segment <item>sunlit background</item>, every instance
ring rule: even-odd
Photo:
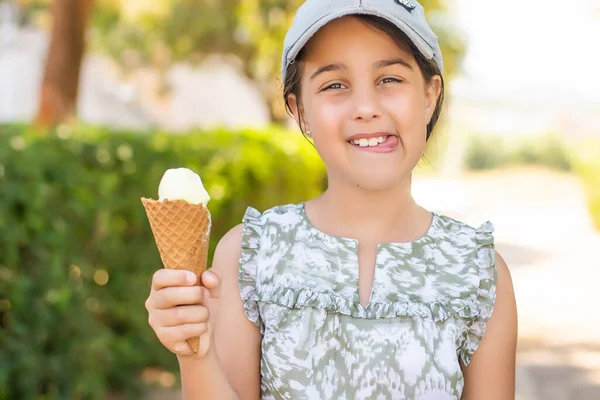
[[[146,320],[145,302],[152,272],[161,265],[139,197],[153,197],[162,172],[172,166],[186,166],[199,171],[213,199],[210,206],[214,221],[212,248],[225,231],[239,222],[247,205],[262,209],[315,196],[325,187],[324,168],[317,155],[284,112],[278,75],[282,41],[300,0],[0,0],[0,347],[0,399],[177,399],[179,382],[176,359],[158,343]],[[494,222],[497,248],[511,268],[520,316],[517,380],[518,400],[600,400],[600,316],[597,298],[600,267],[600,82],[597,72],[600,61],[600,0],[428,0],[422,2],[441,41],[447,70],[448,100],[441,125],[414,177],[414,195],[424,206],[477,226],[487,220]]]

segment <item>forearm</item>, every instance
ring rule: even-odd
[[[233,400],[240,400],[236,393],[228,382],[226,378],[213,348],[212,347],[203,359],[197,359],[193,357],[178,357],[182,382],[183,400],[194,400],[205,399],[210,400],[214,399]]]

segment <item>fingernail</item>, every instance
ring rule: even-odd
[[[196,283],[197,279],[197,278],[195,274],[190,272],[191,273],[188,273],[186,278],[188,283],[193,284],[191,283]]]
[[[205,272],[210,278],[214,278],[216,277],[214,273],[212,271],[208,270]]]

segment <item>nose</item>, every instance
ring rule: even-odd
[[[381,107],[375,89],[371,87],[357,88],[355,87],[352,103],[352,108],[351,115],[353,120],[367,122],[381,117]]]

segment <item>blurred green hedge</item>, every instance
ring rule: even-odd
[[[483,170],[516,165],[536,165],[564,171],[572,171],[572,164],[569,150],[562,139],[554,135],[547,134],[531,137],[506,138],[500,136],[480,134],[474,134],[469,136],[467,143],[465,155],[465,167],[474,170]]]
[[[213,199],[209,206],[213,216],[211,255],[217,241],[228,229],[239,223],[247,206],[265,209],[276,204],[295,203],[318,194],[325,186],[324,168],[314,149],[299,135],[273,128],[257,131],[244,130],[236,132],[219,129],[176,136],[161,132],[113,132],[99,128],[66,125],[49,132],[40,132],[25,126],[0,126],[0,347],[0,399],[104,399],[111,393],[124,393],[131,398],[139,398],[143,385],[142,372],[151,367],[177,374],[176,358],[160,345],[148,325],[144,302],[148,294],[151,274],[162,265],[139,197],[156,197],[158,182],[166,168],[185,166],[199,172]]]
[[[562,139],[555,135],[547,134],[524,138],[506,138],[492,135],[472,134],[468,139],[465,154],[465,167],[472,170],[484,170],[510,166],[535,165],[563,171],[575,172],[582,180],[589,210],[596,229],[600,231],[600,143],[597,139],[581,140],[574,139],[569,141]]]

